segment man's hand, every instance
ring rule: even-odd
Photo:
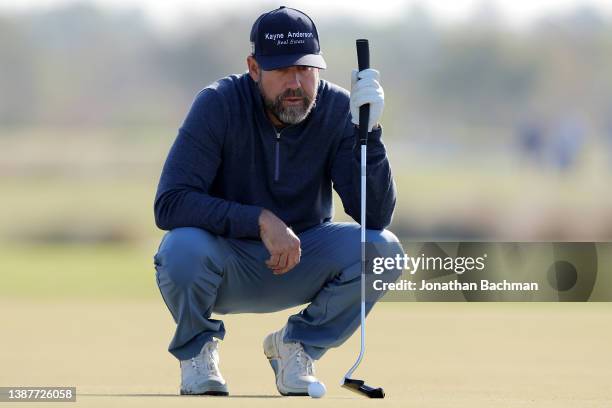
[[[383,112],[384,104],[384,92],[382,87],[379,82],[380,75],[378,71],[374,69],[366,69],[362,71],[353,70],[351,78],[350,112],[351,110],[352,121],[355,125],[359,125],[359,107],[366,104],[370,104],[368,130],[368,132],[372,131],[373,127],[378,124]]]
[[[274,274],[284,274],[290,270],[299,263],[301,254],[300,240],[290,228],[280,219],[271,212],[263,208],[259,218],[260,234],[263,243],[272,256],[266,261],[266,265],[271,269]]]

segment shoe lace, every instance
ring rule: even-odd
[[[213,340],[206,343],[203,348],[201,352],[196,356],[190,359],[192,368],[198,372],[200,372],[200,366],[206,367],[208,371],[214,372],[218,371],[218,353],[217,349],[218,343],[214,340]]]
[[[302,346],[298,343],[293,343],[289,346],[293,349],[292,352],[292,357],[295,361],[301,375],[314,375],[314,366],[313,359],[304,351]]]

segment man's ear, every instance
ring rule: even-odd
[[[255,82],[259,82],[261,73],[260,67],[255,59],[252,55],[248,55],[250,56],[247,56],[247,63],[249,74],[253,80]]]

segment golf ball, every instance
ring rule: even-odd
[[[324,396],[326,392],[326,388],[324,384],[320,382],[314,382],[309,384],[308,389],[308,393],[310,397],[315,398],[320,398]]]

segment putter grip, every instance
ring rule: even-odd
[[[367,39],[357,39],[356,42],[358,65],[358,70],[361,71],[370,67],[369,43]],[[360,144],[363,145],[367,144],[369,115],[369,104],[361,106],[359,110],[359,134]]]

